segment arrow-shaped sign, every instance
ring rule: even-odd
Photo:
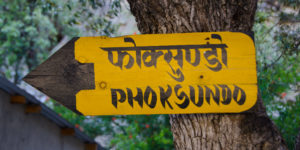
[[[141,114],[167,114],[190,113],[238,113],[249,109],[256,103],[257,93],[257,84],[255,54],[255,49],[253,41],[247,34],[236,32],[213,32],[207,33],[162,34],[142,35],[134,35],[114,38],[100,37],[84,37],[73,39],[47,60],[26,76],[24,80],[46,94],[74,111],[78,111],[85,115]]]

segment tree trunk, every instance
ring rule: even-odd
[[[300,150],[300,128],[299,131],[297,138],[296,136],[295,146],[295,150]]]
[[[137,24],[140,32],[144,34],[166,33],[200,32],[223,31],[251,31],[254,21],[254,17],[257,4],[257,0],[167,0],[158,1],[154,0],[128,0],[133,14],[136,18]],[[284,141],[271,120],[267,116],[260,97],[258,94],[258,103],[250,110],[240,114],[201,114],[179,115],[170,115],[170,119],[174,140],[175,149],[196,149],[194,150],[206,149],[286,149]]]

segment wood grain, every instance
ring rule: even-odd
[[[83,89],[94,89],[95,85],[94,84],[94,64],[82,64],[75,60],[74,55],[74,44],[78,38],[74,38],[64,46],[44,62],[35,69],[28,74],[23,80],[25,81],[42,92],[65,106],[73,111],[79,113],[76,109],[75,94],[79,91]]]

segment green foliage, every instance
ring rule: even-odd
[[[298,0],[279,0],[279,2],[285,6],[287,6],[295,8],[299,8],[300,6],[300,1]]]
[[[53,47],[65,36],[71,37],[83,35],[88,31],[98,35],[110,35],[115,32],[115,26],[111,25],[109,19],[118,13],[119,7],[119,0],[101,1],[89,0],[91,1],[71,0],[62,1],[60,0],[30,0],[0,0],[0,55],[0,75],[3,75],[10,79],[13,78],[15,83],[19,83],[20,80],[26,70],[31,70],[48,56]],[[100,10],[97,16],[93,13]]]
[[[294,149],[294,145],[296,140],[296,138],[299,132],[300,118],[300,96],[298,95],[296,99],[297,99],[296,102],[292,102],[277,104],[274,109],[278,111],[279,116],[272,116],[272,119],[279,128],[280,131],[288,146],[290,150]]]
[[[264,9],[256,13],[256,24],[254,25],[256,50],[257,50],[258,79],[258,83],[261,95],[267,110],[268,114],[275,123],[286,141],[289,149],[294,149],[294,145],[295,139],[300,130],[300,106],[299,108],[300,100],[299,94],[300,72],[300,58],[299,54],[300,50],[300,33],[299,25],[293,25],[296,14],[287,14],[282,11],[278,12],[272,10]],[[286,16],[294,16],[289,18]]]
[[[121,118],[119,118],[116,120],[113,119],[114,124],[116,122],[124,123],[128,125],[122,132],[115,135],[111,142],[111,146],[116,146],[117,149],[138,149],[145,150],[150,149],[148,150],[157,149],[173,149],[173,143],[172,134],[170,131],[169,118],[165,115],[147,115],[145,116],[128,116]]]

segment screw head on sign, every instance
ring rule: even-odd
[[[107,83],[103,81],[102,80],[99,84],[100,89],[106,89],[107,85]]]

